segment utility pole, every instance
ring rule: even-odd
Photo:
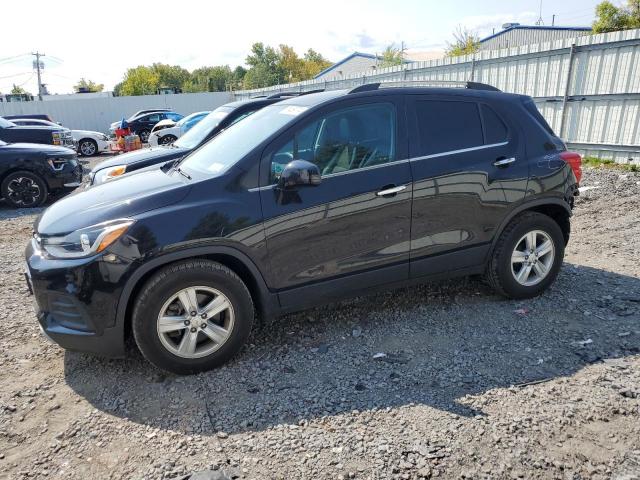
[[[401,41],[400,55],[401,59],[401,63],[404,63],[404,53],[406,49],[404,41]]]
[[[542,15],[542,0],[540,0],[539,7],[539,17],[535,24],[539,26],[542,25],[544,25],[544,21]]]
[[[38,97],[41,102],[42,100],[42,95],[43,89],[41,79],[41,66],[40,57],[44,57],[46,55],[45,54],[37,52],[31,54],[36,57],[34,64],[37,73],[38,93]]]

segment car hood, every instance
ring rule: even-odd
[[[174,204],[185,198],[191,187],[190,183],[182,176],[178,174],[169,175],[157,169],[120,179],[116,182],[104,184],[74,193],[58,201],[45,210],[37,220],[35,226],[36,231],[42,235],[62,235],[79,229],[111,220],[133,217],[142,213]]]
[[[4,151],[14,151],[18,152],[23,151],[37,151],[47,156],[58,155],[65,155],[74,154],[75,152],[68,148],[59,146],[44,144],[20,143],[13,143],[0,147]]]
[[[174,124],[178,123],[173,120],[169,119],[165,119],[160,121],[154,126],[162,126],[160,127],[167,125],[176,125]]]
[[[168,157],[167,159],[175,158],[181,155],[186,154],[189,150],[185,148],[173,147],[164,147],[160,146],[147,149],[143,149],[116,156],[114,158],[101,162],[95,166],[92,170],[93,173],[103,169],[119,165],[130,165],[135,163],[164,157]]]

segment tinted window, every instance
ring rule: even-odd
[[[416,114],[418,126],[419,142],[419,147],[417,155],[427,155],[452,151],[483,145],[483,133],[477,104],[472,102],[448,101],[426,101],[416,101]]]
[[[151,122],[156,122],[156,123],[160,121],[160,115],[158,114],[155,114],[144,117],[140,120],[144,121]]]
[[[386,163],[395,160],[395,136],[396,128],[395,109],[392,104],[382,103],[348,108],[337,111],[315,121],[299,130],[292,139],[271,155],[271,183],[275,183],[286,164],[293,160],[306,160],[316,164],[323,175],[333,174]]]
[[[218,108],[210,113],[206,116],[176,142],[174,144],[178,146],[191,149],[194,148],[202,142],[219,124],[233,109],[230,107],[223,107]]]
[[[486,105],[480,105],[485,131],[485,144],[493,144],[506,141],[507,137],[507,129],[504,123],[493,109]]]
[[[527,110],[546,131],[551,135],[555,137],[556,136],[552,129],[540,112],[537,107],[533,101],[529,100],[524,102],[524,105]]]

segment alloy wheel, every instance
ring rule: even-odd
[[[532,286],[538,284],[547,277],[553,265],[555,256],[555,247],[552,239],[547,233],[541,230],[534,230],[523,235],[517,243],[512,253],[511,260],[511,269],[513,276],[518,283],[524,286]]]
[[[94,143],[90,141],[86,140],[88,141],[83,141],[80,145],[80,150],[83,155],[87,156],[91,156],[95,154],[96,152],[96,147]]]
[[[159,338],[163,346],[174,355],[185,358],[199,358],[209,355],[222,347],[229,337],[233,329],[235,317],[233,307],[228,297],[218,290],[207,286],[196,286],[183,289],[171,296],[163,305],[157,318],[157,330]]]
[[[29,207],[38,203],[42,192],[39,186],[32,178],[24,177],[17,177],[9,182],[7,189],[8,195],[14,204],[25,207]]]

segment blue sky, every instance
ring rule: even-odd
[[[155,62],[178,64],[190,70],[205,65],[229,64],[233,67],[242,64],[252,44],[259,41],[276,46],[283,43],[293,46],[299,54],[312,47],[334,62],[357,50],[372,53],[380,52],[387,44],[404,42],[410,51],[442,50],[458,25],[469,28],[482,37],[510,21],[533,25],[539,15],[539,0],[405,0],[342,1],[326,0],[320,2],[245,0],[237,3],[196,0],[136,2],[116,10],[112,1],[97,0],[65,2],[64,8],[53,9],[47,0],[22,0],[20,10],[30,12],[28,36],[24,34],[24,21],[3,22],[3,40],[0,44],[0,92],[7,92],[15,81],[35,93],[36,87],[29,57],[6,59],[36,50],[45,51],[45,81],[53,93],[69,93],[74,83],[82,76],[103,84],[109,89],[119,81],[127,68]],[[542,0],[542,13],[545,24],[551,24],[552,15],[556,13],[556,25],[590,25],[594,18],[594,9],[599,0]]]

